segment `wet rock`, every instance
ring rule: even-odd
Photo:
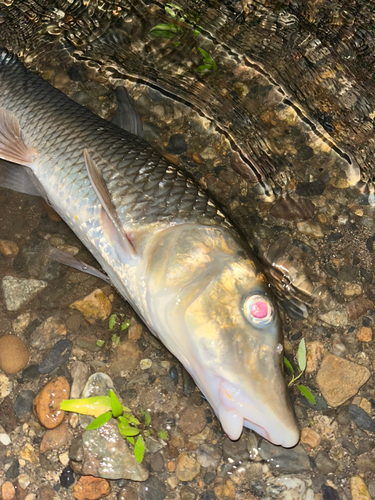
[[[309,471],[311,468],[309,458],[304,448],[299,444],[295,447],[291,449],[287,449],[273,445],[266,440],[262,440],[260,444],[259,453],[260,457],[267,461],[270,467],[280,473],[288,472],[293,473],[300,473]]]
[[[24,369],[28,362],[29,358],[29,352],[26,346],[19,338],[14,335],[5,335],[0,338],[0,368],[8,375],[16,373]]]
[[[348,317],[346,311],[342,310],[333,310],[319,316],[320,319],[324,322],[330,325],[335,326],[340,326],[342,327],[347,325],[348,321]]]
[[[146,437],[145,439],[146,449],[151,453],[155,453],[159,451],[163,448],[163,446],[159,441],[154,438],[150,437]]]
[[[306,445],[311,449],[317,448],[319,445],[321,440],[321,436],[315,431],[308,427],[306,427],[302,429],[301,436],[301,442]]]
[[[47,256],[47,249],[50,247],[49,242],[36,238],[32,238],[26,247],[22,248],[22,256],[30,276],[39,280],[47,280],[47,281],[56,279],[60,276],[61,270],[61,264],[51,260]]]
[[[326,475],[330,473],[334,473],[338,467],[338,463],[334,460],[330,458],[329,454],[325,451],[320,449],[315,458],[316,467],[321,473]]]
[[[141,351],[136,343],[129,341],[124,341],[115,349],[111,355],[110,365],[111,373],[115,376],[124,376],[134,369],[137,365],[139,361],[141,355]]]
[[[372,329],[369,327],[365,327],[364,325],[357,333],[357,339],[362,342],[371,342],[372,340]]]
[[[193,456],[193,455],[186,452],[182,452],[178,457],[176,463],[176,474],[177,478],[181,481],[191,481],[200,474],[200,465],[197,461]]]
[[[195,500],[197,497],[197,492],[192,488],[188,486],[183,486],[180,491],[180,499],[183,500]]]
[[[96,500],[109,495],[111,491],[109,483],[104,479],[94,477],[90,476],[81,476],[78,482],[74,487],[74,498],[77,500]]]
[[[182,413],[178,423],[179,428],[187,435],[192,435],[197,434],[203,430],[207,423],[204,408],[193,405],[189,405]]]
[[[315,372],[318,368],[320,362],[325,351],[322,343],[317,341],[316,341],[306,343],[306,373],[311,373]]]
[[[59,377],[52,380],[45,385],[35,398],[34,403],[34,412],[41,424],[48,429],[52,429],[58,426],[63,421],[65,413],[64,411],[60,410],[60,404],[62,400],[69,399],[69,394],[70,390],[69,385],[65,377]]]
[[[31,365],[24,369],[24,370],[22,373],[22,378],[26,381],[30,381],[40,376],[39,367],[38,365]]]
[[[211,444],[201,444],[196,453],[197,459],[202,467],[214,467],[216,468],[219,464],[221,460],[222,454],[218,448]]]
[[[179,377],[177,368],[175,366],[171,366],[169,370],[169,372],[170,378],[171,378],[174,385],[177,386],[178,384]]]
[[[108,396],[109,389],[114,390],[113,380],[106,374],[98,372],[90,376],[87,381],[82,392],[81,397],[86,398],[97,396]],[[79,419],[81,427],[86,428],[87,426],[94,419],[90,416],[84,415],[79,415]]]
[[[83,458],[83,446],[82,435],[79,435],[73,439],[69,448],[69,459],[77,462],[82,462]]]
[[[214,487],[214,492],[216,496],[219,500],[229,499],[230,500],[234,500],[236,492],[235,484],[229,479],[222,483],[224,484],[220,484]]]
[[[119,491],[117,496],[117,500],[139,500],[139,496],[136,490],[130,486],[126,486]]]
[[[272,477],[267,479],[267,487],[266,485],[267,498],[274,500],[314,500],[314,493],[311,487],[312,483],[310,479],[299,477],[279,476],[281,477]]]
[[[75,361],[72,365],[71,369],[71,373],[73,380],[71,388],[71,393],[70,397],[73,399],[79,398],[84,388],[90,373],[90,367],[83,362],[79,361]]]
[[[63,470],[60,476],[60,483],[62,487],[67,488],[74,483],[75,480],[73,470],[69,467],[71,466],[66,466]]]
[[[288,197],[279,199],[271,208],[269,212],[273,217],[285,220],[294,221],[305,221],[312,218],[315,208],[310,200],[302,199],[295,199]]]
[[[321,195],[324,191],[327,183],[325,178],[320,178],[312,182],[306,183],[298,183],[296,187],[296,194],[300,196],[308,197]]]
[[[5,374],[0,373],[0,398],[4,398],[10,394],[12,390],[12,383],[9,379]]]
[[[12,459],[12,460],[8,469],[5,475],[7,479],[12,480],[16,479],[19,475],[20,464],[18,459]]]
[[[112,304],[108,298],[101,289],[97,289],[83,299],[77,301],[70,305],[71,308],[79,310],[86,318],[91,324],[98,320],[104,320],[108,318],[111,313],[112,308]]]
[[[22,417],[26,413],[32,412],[33,406],[33,402],[35,397],[35,393],[31,390],[27,390],[19,393],[13,405],[14,411],[17,417]]]
[[[365,298],[361,297],[351,301],[346,305],[346,309],[349,320],[352,321],[357,319],[363,315],[368,311],[374,307],[373,301]]]
[[[149,473],[145,468],[136,461],[134,454],[129,448],[126,440],[123,439],[118,430],[117,424],[113,421],[109,421],[98,429],[88,430],[83,434],[83,455],[82,474],[87,475],[92,475],[107,479],[129,479],[135,481],[145,481],[148,477]]]
[[[15,489],[13,485],[10,481],[5,481],[1,486],[1,496],[2,500],[13,500],[13,497],[14,499],[16,493]]]
[[[32,300],[37,294],[47,286],[47,282],[33,279],[15,278],[11,276],[7,276],[2,279],[2,288],[6,307],[8,311],[15,311],[20,310],[21,306]]]
[[[352,500],[371,500],[370,494],[369,493],[363,480],[360,476],[353,476],[350,480],[350,484],[351,490]]]
[[[340,281],[347,282],[347,283],[354,282],[358,277],[358,270],[356,267],[347,265],[349,266],[342,266],[338,272],[338,278]]]
[[[360,428],[370,432],[374,434],[375,432],[375,421],[367,414],[365,410],[356,405],[352,404],[349,407],[349,413],[352,419],[356,424]]]
[[[359,284],[355,283],[345,283],[342,289],[343,294],[346,299],[354,299],[361,296],[363,292],[362,288]]]
[[[224,460],[228,461],[228,460],[232,461],[236,463],[240,461],[243,461],[249,458],[249,454],[247,446],[247,442],[243,439],[239,439],[238,441],[233,441],[226,437],[225,437],[222,445]]]
[[[162,454],[159,452],[149,455],[148,460],[151,472],[161,472],[164,468],[164,460]]]
[[[195,389],[196,385],[193,379],[189,373],[188,373],[184,367],[182,367],[182,375],[183,387],[183,391],[184,393],[189,395],[193,393]]]
[[[0,425],[6,433],[10,433],[14,431],[16,427],[16,416],[13,407],[12,403],[9,397],[7,396],[0,405]]]
[[[128,330],[128,339],[131,340],[135,341],[140,339],[142,335],[143,330],[142,325],[137,323],[138,324],[131,325]]]
[[[140,361],[140,369],[142,370],[146,370],[150,368],[151,368],[152,364],[152,360],[151,359],[145,358]]]
[[[311,220],[305,220],[307,221],[297,223],[297,229],[303,234],[312,238],[316,239],[320,239],[324,237],[324,233],[320,224]]]
[[[167,152],[172,154],[179,155],[186,152],[187,150],[187,145],[184,136],[181,134],[173,134],[170,138],[168,144],[166,148]]]
[[[332,487],[327,485],[323,485],[321,490],[322,492],[322,500],[340,500],[340,498],[338,492],[333,488]]]
[[[63,448],[69,444],[70,438],[70,432],[68,426],[64,421],[59,426],[53,429],[46,431],[41,442],[40,447],[40,453],[44,453],[50,450]]]
[[[139,489],[141,500],[164,500],[167,495],[167,489],[165,483],[160,480],[154,476],[150,476],[148,480],[140,485],[140,491]]]
[[[54,500],[55,496],[56,493],[54,489],[46,485],[43,485],[39,488],[38,493],[38,500]]]
[[[319,412],[323,409],[327,408],[328,405],[323,396],[316,391],[310,389],[310,391],[313,395],[315,399],[315,405],[314,405],[308,401],[305,397],[300,396],[299,399],[301,405],[305,407],[313,410],[317,412]]]
[[[61,340],[56,343],[47,355],[43,360],[39,366],[39,372],[42,374],[47,374],[53,372],[57,368],[65,364],[69,359],[73,348],[73,344],[70,340],[64,339],[66,340]]]
[[[19,247],[18,246],[15,242],[7,240],[0,240],[0,254],[7,258],[12,258],[16,257],[19,251]]]
[[[67,333],[66,327],[64,322],[58,317],[54,316],[48,318],[39,325],[30,336],[30,343],[31,347],[38,349],[45,349],[50,348],[57,342],[65,337]]]
[[[335,441],[337,436],[338,429],[338,425],[337,421],[330,416],[318,414],[313,417],[313,427],[312,425],[313,430],[319,434],[323,440],[325,439],[329,441]]]
[[[369,378],[371,374],[367,368],[352,362],[338,357],[328,353],[324,358],[316,378],[319,388],[328,404],[334,407],[339,406],[357,393],[359,389]]]

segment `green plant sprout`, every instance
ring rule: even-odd
[[[292,374],[292,378],[287,387],[291,387],[292,385],[296,385],[296,386],[307,400],[314,405],[316,405],[316,401],[315,398],[309,389],[305,386],[301,384],[297,384],[296,381],[304,374],[306,367],[306,351],[305,340],[301,339],[298,349],[297,354],[297,359],[300,372],[296,376],[292,366],[290,362],[284,356],[284,364]]]
[[[114,329],[115,326],[120,326],[121,331],[123,331],[127,329],[130,325],[130,323],[129,319],[125,318],[125,315],[121,313],[115,313],[111,315],[110,316],[108,322],[108,326],[110,330]]]
[[[178,23],[184,23],[189,28],[193,28],[193,36],[198,36],[203,28],[197,24],[198,20],[184,13],[183,9],[177,5],[172,3],[167,3],[165,6],[165,11],[168,16],[174,20],[168,24],[164,23],[158,24],[150,30],[149,34],[157,38],[173,39],[177,35],[182,34],[184,30]],[[180,44],[178,43],[174,45],[177,46]]]
[[[198,48],[199,51],[203,57],[203,65],[202,65],[198,67],[194,70],[195,72],[204,73],[211,71],[217,71],[217,66],[215,62],[207,52],[203,49],[199,47]]]

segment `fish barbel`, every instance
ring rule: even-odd
[[[299,441],[299,429],[283,378],[283,351],[280,321],[265,277],[247,246],[242,242],[233,226],[193,181],[172,166],[142,138],[96,116],[29,71],[8,50],[1,49],[0,56],[0,182],[6,187],[43,196],[72,229],[105,270],[114,286],[134,308],[154,335],[181,361],[210,403],[229,437],[238,440],[245,425],[275,444],[291,447]]]

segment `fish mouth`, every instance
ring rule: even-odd
[[[276,445],[280,445],[287,448],[295,446],[299,440],[299,430],[293,418],[286,424],[270,409],[265,408],[262,410],[262,403],[255,404],[244,390],[224,379],[220,379],[219,386],[219,397],[218,416],[225,432],[231,440],[235,440],[239,439],[244,426],[253,430],[261,436]]]

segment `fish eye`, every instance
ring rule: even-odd
[[[259,294],[255,294],[246,298],[244,302],[244,313],[247,320],[251,323],[257,326],[265,326],[269,324],[274,318],[275,314],[275,309],[272,303],[269,298],[264,295]]]

